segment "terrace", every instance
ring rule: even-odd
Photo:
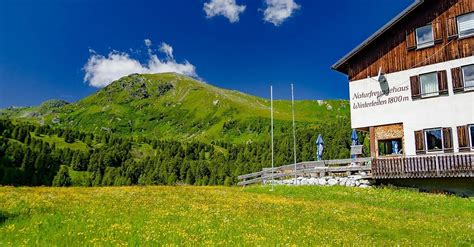
[[[258,172],[238,176],[239,181],[238,185],[247,185],[265,182],[272,179],[285,179],[297,176],[308,177],[320,177],[337,174],[349,175],[355,172],[363,172],[367,174],[366,178],[378,180],[387,179],[429,178],[474,178],[474,151],[469,153],[437,154],[417,156],[413,156],[382,158],[361,158],[304,162],[293,164],[272,168],[265,168]]]

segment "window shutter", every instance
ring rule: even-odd
[[[407,50],[415,50],[416,48],[416,42],[415,33],[414,29],[413,29],[406,32],[406,38]]]
[[[411,78],[410,76],[411,89],[412,99],[417,99],[421,98],[421,93],[420,88],[419,77],[417,76],[412,76]]]
[[[421,130],[419,131],[415,131],[415,142],[416,154],[425,154],[426,152],[424,142],[424,138],[423,131]]]
[[[452,129],[450,128],[443,128],[443,137],[444,151],[447,152],[454,152],[453,146]]]
[[[446,71],[444,70],[442,71],[438,71],[437,75],[438,79],[439,96],[440,95],[447,95],[448,93],[447,75]]]
[[[452,79],[453,89],[455,93],[460,92],[462,92],[464,89],[462,74],[462,71],[460,67],[456,67],[458,68],[453,68],[451,69]]]
[[[457,22],[457,21],[456,17],[451,17],[447,19],[447,32],[448,40],[450,40],[454,39],[458,37]]]
[[[443,34],[441,22],[442,21],[432,22],[433,34],[435,44],[436,43],[441,43],[443,40]]]
[[[467,126],[458,126],[457,129],[458,138],[459,146],[459,151],[461,152],[470,150],[468,136],[468,130]]]

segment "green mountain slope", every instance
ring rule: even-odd
[[[229,90],[218,88],[185,76],[172,73],[159,74],[132,75],[122,78],[93,94],[75,103],[69,104],[62,101],[49,101],[37,107],[19,108],[10,108],[1,110],[0,114],[11,118],[37,122],[41,124],[51,124],[64,128],[78,129],[87,132],[101,133],[106,132],[127,136],[180,140],[194,140],[206,142],[217,141],[224,141],[233,143],[258,142],[268,138],[270,107],[269,100]],[[295,102],[296,117],[298,128],[315,129],[324,124],[329,124],[333,121],[346,121],[349,125],[349,106],[347,101],[341,100],[317,101],[304,100]],[[291,102],[282,100],[274,101],[276,135],[286,134],[291,125]]]

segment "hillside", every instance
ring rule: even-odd
[[[117,134],[123,136],[141,136],[158,139],[193,140],[206,142],[217,141],[223,141],[235,143],[258,142],[268,138],[270,107],[269,100],[229,90],[218,88],[185,76],[172,73],[161,74],[131,75],[120,79],[91,95],[75,103],[69,104],[63,101],[48,101],[37,107],[11,108],[0,110],[0,114],[14,119],[24,120],[66,128],[79,129],[87,132],[100,133],[104,132]],[[304,100],[295,102],[297,124],[299,128],[310,129],[316,129],[323,124],[328,124],[339,119],[349,124],[349,106],[347,101],[339,100],[317,101]],[[278,100],[274,102],[276,129],[276,135],[284,134],[291,125],[291,101]]]
[[[166,74],[131,75],[116,81],[93,94],[75,103],[69,103],[59,100],[52,100],[35,107],[9,108],[1,111],[0,124],[0,185],[35,185],[87,186],[179,184],[210,185],[235,184],[239,175],[260,170],[270,165],[271,150],[270,145],[270,101],[265,99],[215,87],[184,76],[170,73]],[[315,142],[319,133],[324,137],[325,144],[323,159],[349,158],[351,135],[348,101],[296,101],[297,132],[296,137],[297,161],[315,160],[316,147]],[[293,161],[293,141],[291,115],[291,101],[274,101],[275,115],[275,126],[274,161],[276,166],[285,165]],[[360,141],[366,144],[367,138],[361,133]]]

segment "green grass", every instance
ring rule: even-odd
[[[474,242],[474,202],[470,199],[390,189],[364,189],[337,187],[278,187],[271,193],[268,187],[231,188],[223,187],[117,187],[95,188],[24,188],[2,187],[0,191],[0,246],[33,245],[48,246],[52,245],[73,246],[96,245],[219,245],[223,246],[248,245],[299,245],[303,246],[326,245],[374,245],[431,246],[435,245],[462,246],[472,246]]]
[[[32,138],[40,139],[52,145],[53,143],[58,148],[59,148],[63,149],[68,148],[72,150],[85,151],[89,150],[87,144],[80,141],[76,141],[72,143],[67,143],[64,138],[60,137],[56,135],[51,136],[43,135],[38,136],[33,132],[29,133],[31,134]]]
[[[69,170],[69,174],[71,178],[72,187],[73,186],[88,186],[88,182],[90,178],[91,172],[85,171],[74,171],[74,170],[70,168]]]

